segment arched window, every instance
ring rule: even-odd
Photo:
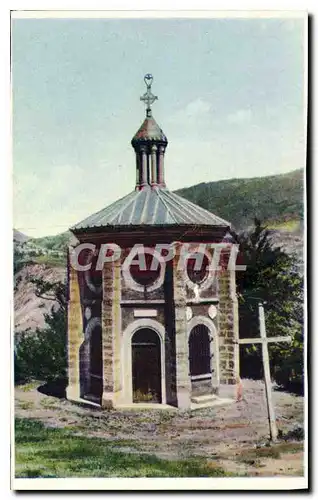
[[[209,329],[203,324],[196,325],[191,331],[189,338],[189,358],[190,376],[206,375],[211,373],[211,365],[210,342]]]

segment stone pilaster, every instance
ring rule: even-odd
[[[102,312],[102,342],[103,364],[103,384],[102,407],[113,407],[115,403],[115,396],[120,390],[120,333],[121,329],[120,320],[120,262],[105,262],[102,273],[103,287]]]
[[[113,290],[113,401],[115,405],[118,401],[119,403],[122,388],[121,365],[122,367],[121,354],[122,323],[121,314],[121,263],[119,258],[114,264],[114,270],[113,277],[114,275]]]
[[[236,384],[240,373],[239,356],[239,312],[238,299],[236,289],[236,270],[232,270],[230,273],[230,295],[232,300],[233,322],[233,329],[234,351],[234,355],[233,359],[234,365],[233,373],[236,380]]]
[[[173,297],[175,308],[175,337],[176,359],[176,382],[177,404],[180,409],[189,409],[191,404],[191,383],[189,373],[188,345],[187,330],[186,307],[186,293],[184,279],[184,269],[178,269],[178,265],[180,257],[180,247],[176,247],[176,254],[173,260]]]
[[[220,274],[219,281],[219,317],[218,321],[219,333],[220,385],[220,396],[229,396],[234,397],[236,388],[237,378],[239,374],[239,347],[237,343],[239,336],[238,302],[236,292],[236,279],[235,270],[231,270],[223,269]]]
[[[80,287],[78,277],[78,273],[70,264],[68,255],[68,313],[67,317],[68,321],[67,347],[68,355],[68,385],[66,391],[67,399],[76,401],[80,399],[80,347],[84,339],[82,310],[80,296]]]

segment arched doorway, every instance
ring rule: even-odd
[[[203,324],[198,324],[192,328],[189,337],[189,369],[191,378],[201,378],[205,376],[211,378],[211,363],[210,340],[209,330],[207,326]]]
[[[153,330],[149,328],[140,328],[133,334],[131,342],[132,364],[132,378],[133,402],[137,402],[162,403],[161,373],[161,352],[160,339],[157,333]]]

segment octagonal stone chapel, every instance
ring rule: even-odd
[[[146,117],[131,142],[136,157],[136,184],[134,190],[122,198],[72,227],[77,243],[68,251],[68,377],[67,398],[73,401],[87,401],[103,407],[123,408],[136,405],[180,408],[185,409],[209,404],[219,398],[234,398],[239,367],[238,336],[238,307],[236,293],[235,271],[227,266],[232,244],[227,235],[231,225],[221,218],[170,191],[165,184],[165,156],[168,140],[152,115],[151,105],[157,98],[151,92],[152,75],[145,75],[146,92],[140,99],[146,103]],[[99,252],[106,244],[118,245],[121,250],[119,257],[106,260],[100,270],[96,268]],[[223,243],[220,257],[221,269],[215,272],[210,266],[215,249],[202,243]],[[81,268],[75,270],[72,259],[75,251]],[[143,266],[135,263],[140,261],[140,247],[144,249]],[[169,247],[174,250],[168,260]],[[167,251],[158,251],[158,244]],[[196,266],[197,258],[201,261],[200,267]]]

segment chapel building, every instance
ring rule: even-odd
[[[136,158],[136,186],[130,193],[71,228],[78,244],[88,244],[97,251],[84,249],[80,254],[79,260],[86,270],[74,270],[70,252],[68,258],[68,377],[67,398],[73,401],[89,401],[102,407],[123,408],[136,405],[171,406],[187,410],[198,404],[206,405],[222,397],[233,398],[239,370],[238,331],[238,306],[236,292],[235,270],[227,266],[232,247],[231,239],[227,238],[230,227],[228,222],[169,190],[165,183],[165,153],[168,143],[167,138],[153,117],[151,106],[156,99],[151,90],[152,75],[145,75],[147,91],[141,98],[146,104],[146,117],[131,142]],[[99,248],[107,243],[117,245],[122,250],[119,258],[106,261],[101,270],[96,269]],[[221,271],[210,270],[215,249],[202,243],[222,244]],[[173,249],[173,258],[165,260],[167,253],[158,251],[158,245]],[[135,259],[141,263],[139,246],[143,248],[144,266],[136,265]],[[199,255],[200,269],[196,264]]]

